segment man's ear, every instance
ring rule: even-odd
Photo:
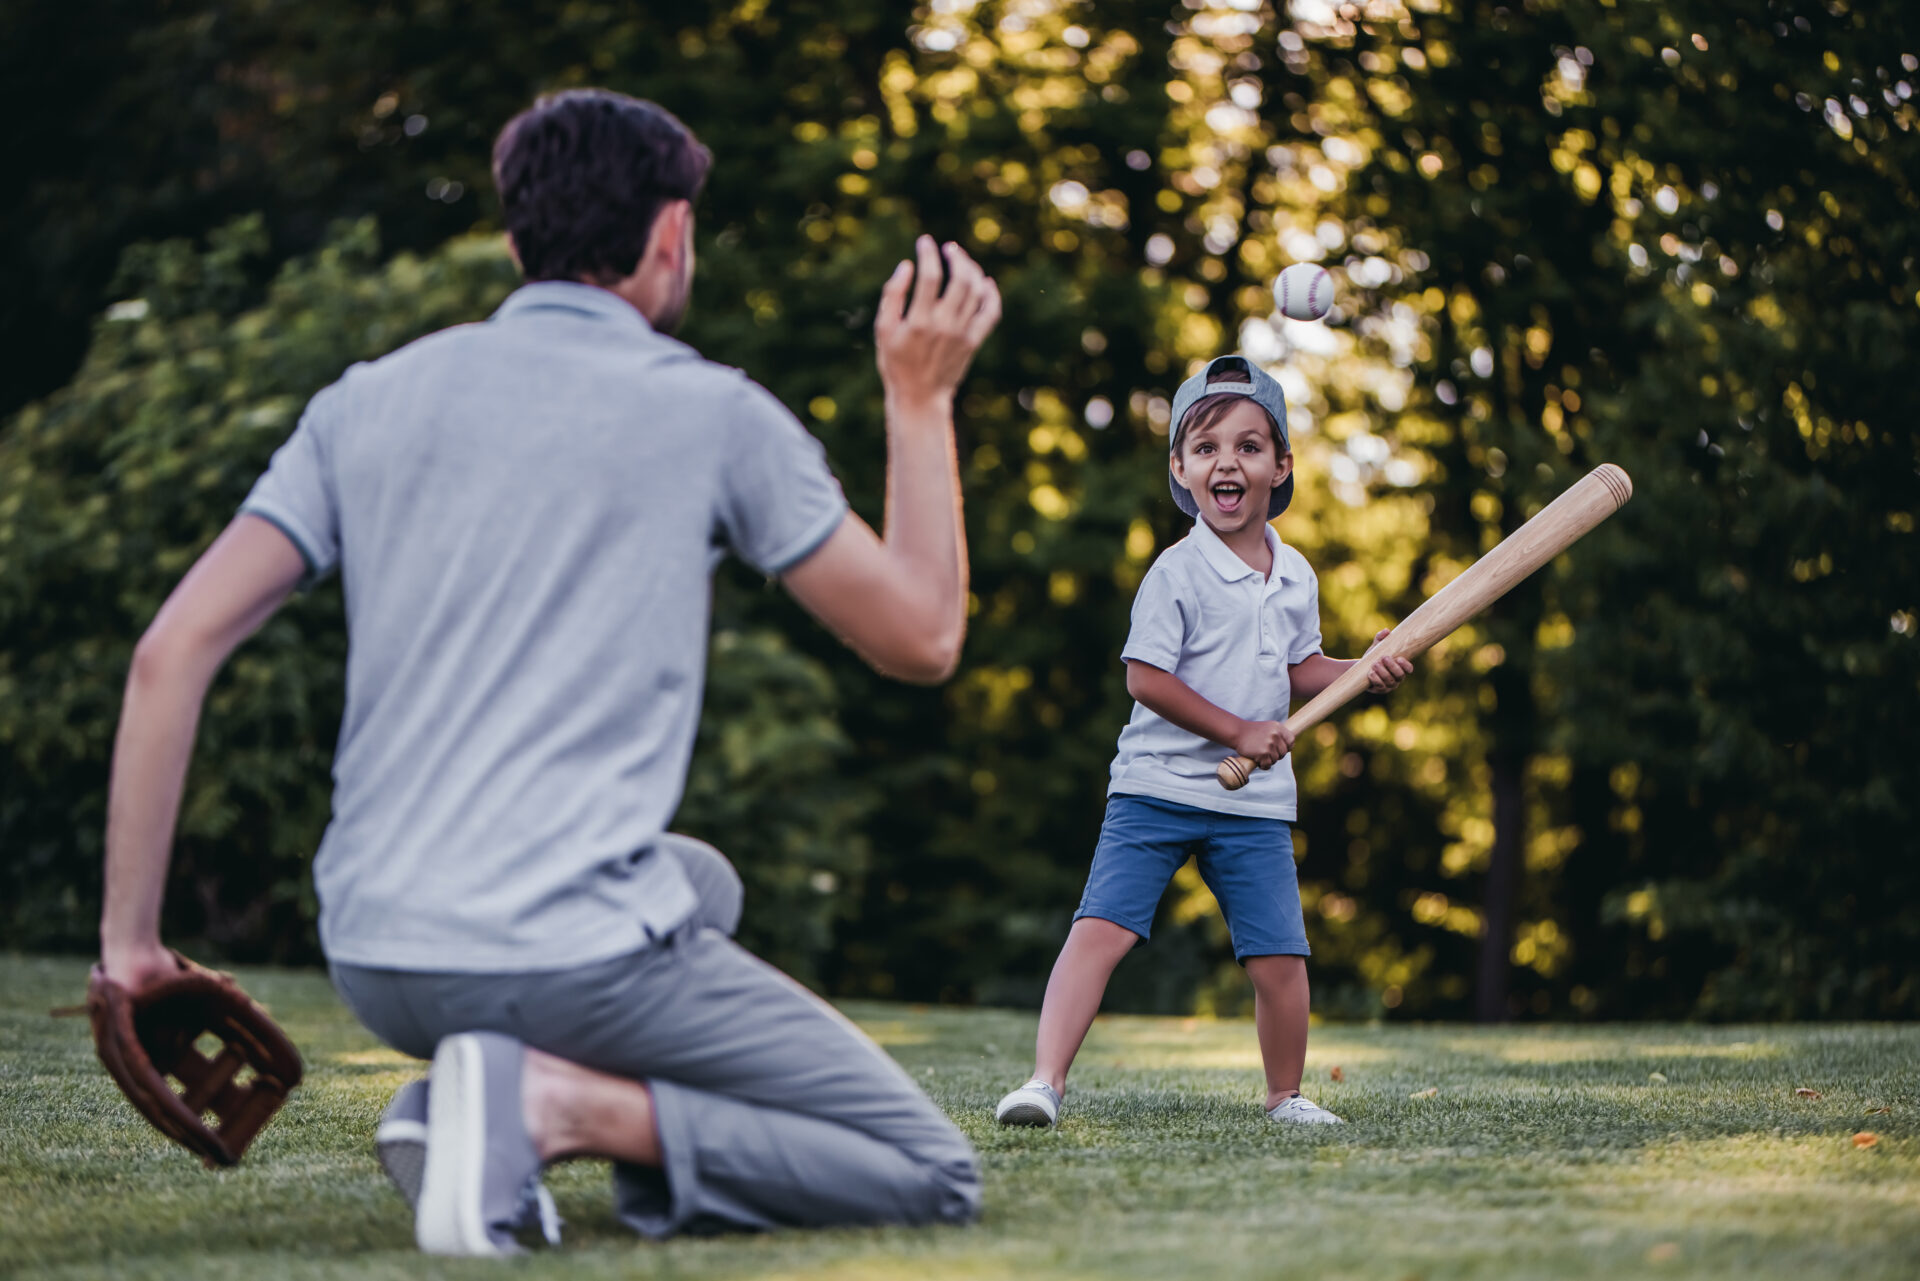
[[[1272,486],[1276,490],[1291,476],[1293,468],[1293,453],[1289,450],[1282,453],[1278,460]]]
[[[643,261],[650,259],[677,270],[691,246],[691,203],[683,199],[675,199],[664,204],[657,214],[650,230]]]
[[[1182,488],[1189,488],[1185,475],[1184,461],[1180,453],[1176,451],[1169,454],[1169,467],[1171,475]]]

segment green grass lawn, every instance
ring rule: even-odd
[[[971,1229],[834,1231],[640,1243],[613,1220],[603,1165],[576,1162],[548,1176],[568,1224],[566,1249],[518,1264],[514,1276],[932,1278],[1629,1276],[1916,1277],[1920,1266],[1920,1026],[1462,1028],[1329,1026],[1315,1032],[1306,1092],[1349,1118],[1346,1127],[1280,1131],[1260,1116],[1261,1079],[1250,1023],[1115,1017],[1094,1028],[1058,1132],[998,1131],[988,1109],[1029,1065],[1031,1014],[867,1004],[846,1007],[959,1121],[982,1150],[988,1179],[985,1220]],[[0,959],[0,1276],[262,1277],[500,1275],[496,1265],[425,1260],[411,1248],[411,1220],[370,1156],[370,1130],[388,1094],[422,1067],[385,1049],[353,1022],[316,972],[241,971],[242,982],[274,1011],[307,1056],[308,1080],[237,1170],[212,1174],[144,1127],[95,1064],[84,1020],[48,1020],[46,1009],[78,999],[86,969],[78,960]]]

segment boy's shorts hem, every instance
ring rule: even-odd
[[[1285,943],[1270,945],[1252,944],[1244,948],[1236,947],[1235,954],[1236,961],[1243,966],[1250,959],[1266,956],[1296,956],[1304,958],[1311,956],[1310,946],[1303,941],[1297,944]]]
[[[1243,966],[1249,958],[1270,955],[1309,957],[1311,953],[1310,944],[1303,938],[1296,941],[1282,939],[1272,943],[1261,941],[1249,941],[1244,947],[1236,945],[1235,960]],[[1072,918],[1074,922],[1084,918],[1101,919],[1134,933],[1144,942],[1151,938],[1151,920],[1130,919],[1123,913],[1100,906],[1082,904]]]
[[[1136,919],[1128,919],[1121,913],[1096,905],[1083,904],[1076,911],[1072,921],[1088,918],[1101,919],[1133,932],[1144,942],[1151,937],[1151,919],[1140,921]]]

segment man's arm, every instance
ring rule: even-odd
[[[878,670],[905,680],[928,683],[944,680],[956,667],[965,630],[968,572],[951,403],[976,351],[1000,317],[997,287],[958,245],[945,246],[949,280],[941,293],[941,249],[925,235],[916,246],[918,271],[903,261],[883,289],[875,325],[877,358],[885,391],[889,465],[884,537],[851,513],[819,549],[783,575],[783,582],[803,606]]]
[[[101,928],[102,959],[108,977],[133,991],[176,968],[159,940],[159,919],[174,831],[202,702],[211,680],[230,653],[277,609],[304,575],[305,563],[296,547],[277,528],[256,516],[241,515],[214,541],[168,598],[134,650],[112,762],[106,844],[105,890]]]
[[[1247,721],[1210,702],[1174,674],[1137,659],[1127,659],[1127,692],[1143,705],[1174,725],[1228,748],[1254,761],[1262,769],[1268,768],[1290,750],[1293,738],[1279,721]]]

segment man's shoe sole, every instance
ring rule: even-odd
[[[383,1171],[411,1208],[417,1208],[424,1172],[427,1148],[427,1124],[413,1120],[392,1120],[382,1122],[377,1129],[374,1142],[375,1152]]]
[[[486,1097],[484,1056],[477,1038],[461,1033],[440,1042],[432,1065],[427,1148],[416,1210],[415,1241],[423,1253],[473,1257],[502,1257],[509,1253],[494,1242],[484,1220],[482,1197],[486,1158]]]

